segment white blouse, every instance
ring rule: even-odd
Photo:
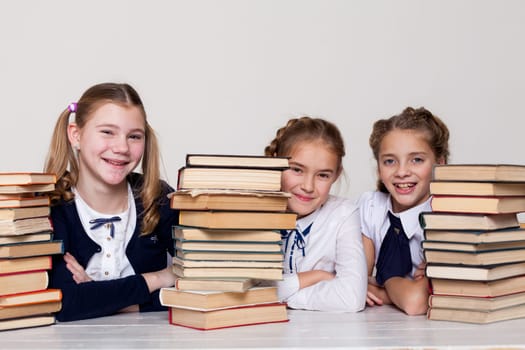
[[[136,224],[136,213],[134,197],[130,186],[128,183],[128,208],[123,213],[110,215],[100,213],[92,209],[81,197],[77,191],[73,188],[75,196],[75,203],[83,227],[88,236],[101,247],[101,251],[94,254],[88,263],[85,269],[86,273],[95,281],[108,280],[134,275],[135,273],[126,255],[126,248],[133,234]],[[114,228],[114,238],[110,237],[110,225],[103,225],[93,230],[90,221],[97,218],[110,218],[114,216],[119,216],[122,220],[113,222]]]
[[[366,301],[367,281],[367,268],[360,230],[358,209],[350,200],[334,196],[330,196],[326,203],[313,213],[298,220],[297,225],[299,230],[303,230],[313,222],[310,232],[304,237],[304,257],[302,250],[298,246],[294,247],[295,232],[291,232],[288,239],[283,239],[283,249],[285,249],[284,268],[284,279],[277,282],[280,300],[287,302],[288,306],[295,309],[349,312],[356,312],[363,309]],[[323,281],[299,290],[299,281],[297,273],[312,270],[322,270],[337,274],[335,279]]]
[[[377,261],[381,245],[390,225],[387,212],[392,210],[391,198],[389,194],[377,191],[364,193],[358,200],[359,209],[361,218],[361,227],[362,233],[373,241],[375,250],[375,263]],[[419,214],[424,211],[431,211],[430,198],[421,204],[400,213],[393,213],[400,218],[404,230],[409,240],[412,262],[413,266],[411,274],[412,278],[417,266],[424,261],[424,258],[421,243],[424,238],[422,229],[419,220]]]

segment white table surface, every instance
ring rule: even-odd
[[[371,308],[359,313],[331,313],[289,310],[290,322],[239,327],[207,331],[202,331],[170,325],[167,319],[167,312],[122,314],[95,319],[63,323],[42,327],[0,332],[0,349],[196,349],[339,349],[390,348],[449,349],[453,348],[478,349],[525,349],[525,319],[512,320],[484,325],[426,320],[425,316],[408,316],[389,306]]]

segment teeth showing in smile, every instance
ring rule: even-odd
[[[414,184],[410,183],[405,183],[401,184],[397,184],[395,185],[399,188],[410,188],[414,186]]]

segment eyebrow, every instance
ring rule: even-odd
[[[293,161],[289,161],[289,164],[290,166],[294,165],[302,168],[306,168],[306,166],[298,162]],[[333,169],[320,169],[315,171],[320,172],[327,172],[333,173],[337,172]]]
[[[121,129],[120,127],[114,124],[110,124],[106,123],[107,124],[101,124],[94,126],[97,128],[102,128],[107,127],[105,128]],[[128,132],[132,133],[135,132],[140,132],[144,134],[146,133],[145,129],[141,128],[134,128],[136,129],[132,129]]]
[[[390,153],[387,153],[383,154],[379,154],[380,159],[381,158],[386,157],[398,158],[396,154]],[[410,156],[423,155],[427,155],[430,153],[423,151],[419,151],[421,152],[412,152],[408,154]]]

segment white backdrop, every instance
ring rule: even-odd
[[[54,124],[60,112],[92,84],[106,81],[129,82],[141,93],[151,123],[159,135],[167,180],[175,186],[177,169],[183,165],[185,153],[220,153],[261,154],[277,129],[290,118],[304,114],[327,118],[339,126],[347,142],[346,180],[338,193],[352,196],[375,187],[375,164],[367,142],[374,120],[398,114],[406,106],[425,106],[445,121],[451,130],[451,163],[525,163],[522,104],[525,100],[525,2],[518,0],[397,0],[238,0],[210,1],[154,0],[148,1],[112,0],[2,0],[0,4],[0,93],[2,105],[1,171],[41,171]]]

